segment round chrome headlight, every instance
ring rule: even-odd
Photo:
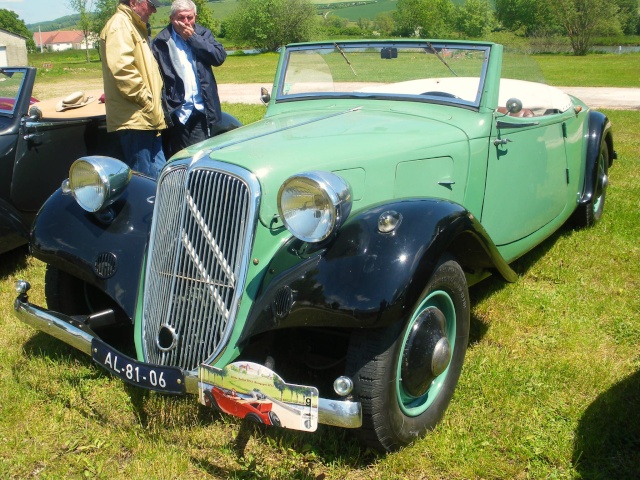
[[[67,185],[80,207],[89,212],[96,212],[113,203],[127,186],[131,178],[131,169],[124,163],[114,158],[97,156],[91,156],[78,159],[70,166],[69,180]]]
[[[313,243],[323,241],[336,231],[349,215],[352,204],[352,196],[350,188],[346,181],[334,173],[319,171],[311,171],[295,175],[287,179],[280,188],[278,196],[278,210],[286,228],[296,237],[304,241]]]

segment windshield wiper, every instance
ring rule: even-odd
[[[458,77],[458,75],[441,56],[437,51],[432,45],[430,42],[427,42],[427,45],[431,52],[436,55],[439,60],[454,74],[454,76]]]
[[[357,76],[357,75],[354,69],[351,64],[346,55],[339,45],[336,43],[334,43],[335,48],[339,51],[344,59],[351,69],[355,76]]]

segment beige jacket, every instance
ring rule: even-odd
[[[107,126],[107,132],[126,129],[147,130],[158,130],[166,128],[161,98],[163,85],[158,65],[151,51],[148,42],[146,25],[130,7],[120,4],[100,34],[100,53],[102,64]]]

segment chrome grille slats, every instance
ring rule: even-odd
[[[173,283],[176,259],[179,250],[174,238],[176,232],[179,227],[182,210],[174,207],[182,204],[181,198],[183,193],[186,176],[186,168],[175,170],[161,179],[161,186],[158,190],[156,197],[154,211],[154,243],[163,247],[154,250],[154,254],[149,256],[148,272],[152,271],[155,275],[146,275],[145,300],[143,315],[143,338],[145,347],[151,345],[155,355],[149,357],[150,361],[159,364],[168,364],[165,353],[158,350],[155,345],[157,333],[160,329],[163,319],[170,310],[170,303],[173,297],[169,294]]]
[[[143,349],[146,360],[152,363],[177,366],[187,370],[195,370],[200,363],[217,355],[222,351],[233,327],[247,271],[247,262],[256,221],[259,190],[258,182],[249,172],[217,162],[202,162],[203,167],[189,169],[187,164],[176,166],[163,174],[160,180],[156,200],[145,287],[143,317]],[[177,339],[175,348],[165,348],[158,339],[162,326],[167,326],[166,332],[174,332]]]

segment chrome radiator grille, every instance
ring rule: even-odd
[[[146,361],[155,364],[178,366],[186,370],[194,370],[202,362],[217,354],[223,349],[232,329],[247,270],[247,262],[255,219],[255,208],[252,199],[258,192],[252,192],[251,185],[240,176],[215,169],[188,169],[179,167],[171,170],[160,179],[156,199],[145,286],[142,332]]]

